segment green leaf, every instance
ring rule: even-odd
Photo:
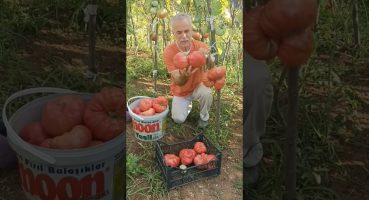
[[[215,0],[211,1],[211,5],[212,13],[213,16],[217,16],[217,15],[221,14],[221,10],[222,6],[220,1],[213,1]]]

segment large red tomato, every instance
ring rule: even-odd
[[[54,99],[48,102],[44,107],[42,113],[41,120],[41,124],[45,131],[51,136],[57,136],[62,134],[70,130],[75,126],[82,123],[83,119],[83,115],[85,107],[85,104],[83,100],[80,96],[72,95],[64,95],[66,96],[61,96]]]
[[[192,36],[195,40],[201,40],[202,35],[198,32],[194,32],[193,31]]]
[[[153,100],[153,104],[152,106],[155,110],[156,113],[160,113],[166,110],[168,104],[168,100],[163,96],[160,96],[158,97]]]
[[[206,169],[207,167],[206,165],[202,166],[199,166],[200,165],[206,164],[208,162],[207,158],[207,154],[203,153],[201,154],[199,154],[195,156],[194,160],[193,160],[195,165],[199,167],[197,168],[200,169]]]
[[[206,157],[208,163],[209,162],[215,160],[217,160],[216,156],[212,154],[208,154]],[[215,163],[216,162],[207,164],[207,169],[215,169],[216,165]]]
[[[139,103],[139,107],[141,112],[143,112],[149,110],[152,106],[153,100],[151,99],[146,98],[148,99],[142,99]]]
[[[90,130],[86,127],[82,125],[76,125],[72,130],[61,135],[56,137],[47,139],[43,142],[41,146],[50,148],[61,149],[71,149],[82,148],[90,146],[92,140],[92,136]]]
[[[184,53],[182,52],[180,52],[176,54],[173,58],[173,63],[175,67],[179,69],[183,69],[189,66],[187,58],[187,55]]]
[[[158,103],[154,103],[153,105],[153,109],[154,109],[156,113],[160,113],[166,110],[166,106],[163,106]]]
[[[155,109],[153,108],[149,108],[149,109],[145,111],[140,113],[140,115],[145,116],[151,116],[155,114]]]
[[[208,72],[208,76],[209,80],[215,81],[225,76],[226,76],[226,68],[225,66],[221,66],[219,67],[215,67],[211,68]]]
[[[313,34],[312,29],[308,28],[303,31],[295,34],[291,34],[290,36],[283,38],[282,42],[278,51],[278,56],[283,64],[287,65],[289,67],[296,67],[301,65],[307,62],[310,57],[311,54],[314,49],[313,44],[314,39],[313,38]]]
[[[194,149],[197,154],[206,153],[207,149],[205,144],[202,142],[196,142],[194,145]]]
[[[190,165],[193,161],[194,157],[195,159],[196,153],[193,149],[183,149],[179,152],[179,156],[181,160],[181,163],[185,165]]]
[[[168,105],[168,101],[167,98],[166,98],[163,96],[159,96],[153,100],[153,103],[158,103],[163,106],[167,106]]]
[[[206,58],[204,54],[202,52],[198,51],[195,51],[193,52],[187,57],[189,65],[190,65],[194,68],[197,68],[202,66],[206,64]]]
[[[37,145],[41,145],[41,144],[44,140],[48,138],[48,136],[41,126],[40,122],[33,122],[28,124],[23,127],[20,133],[20,137],[24,140],[32,144]]]
[[[124,131],[125,123],[125,106],[124,101],[125,97],[122,89],[115,87],[105,87],[98,93],[97,93],[87,105],[86,110],[84,116],[84,123],[92,132],[94,139],[105,141],[109,140],[115,137],[120,134]]]
[[[135,107],[133,110],[133,114],[134,113],[138,115],[142,114],[141,113],[141,111],[139,107]]]
[[[177,167],[179,165],[180,159],[179,157],[173,154],[165,154],[164,156],[165,164],[168,166],[173,167]]]
[[[214,86],[214,81],[211,81],[208,77],[208,71],[204,72],[202,77],[202,81],[205,86],[210,88],[210,87]]]
[[[225,83],[225,77],[223,77],[221,78],[217,80],[216,80],[214,85],[215,89],[220,90],[224,87]]]

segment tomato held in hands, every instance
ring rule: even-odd
[[[194,68],[197,68],[202,66],[206,64],[206,58],[204,54],[202,52],[198,51],[193,51],[195,52],[190,53],[188,57],[187,57],[189,65],[190,65]]]
[[[165,162],[166,166],[175,167],[177,167],[179,165],[180,159],[179,157],[173,154],[165,154],[164,157]]]
[[[176,54],[173,59],[173,63],[175,67],[179,69],[183,69],[189,66],[188,60],[187,59],[187,55],[185,53],[181,52],[180,52]]]
[[[48,102],[44,107],[42,111],[41,124],[45,131],[51,136],[57,136],[62,134],[70,130],[75,126],[82,123],[83,119],[83,115],[85,107],[85,104],[83,100],[80,96],[72,95],[64,95],[66,96],[61,96],[54,99]]]

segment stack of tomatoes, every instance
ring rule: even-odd
[[[215,89],[220,90],[224,87],[225,83],[226,71],[226,67],[224,66],[220,66],[218,67],[214,67],[209,70],[203,74],[203,82],[205,86],[210,87],[215,87]]]
[[[145,116],[150,116],[161,113],[162,112],[166,110],[168,105],[168,99],[163,96],[159,96],[159,97],[152,99],[147,98],[145,99],[140,100],[138,106],[133,109],[133,112],[138,115]]]
[[[215,167],[215,163],[208,163],[211,161],[217,160],[216,156],[212,154],[206,154],[207,150],[207,149],[206,145],[202,142],[196,142],[193,149],[184,149],[180,150],[179,155],[180,156],[178,156],[174,154],[165,154],[164,156],[165,164],[170,167],[178,167],[180,164],[188,166],[193,164],[199,168],[197,169],[214,169]]]
[[[101,89],[99,93],[95,94],[91,100],[86,102],[78,95],[65,95],[59,96],[51,100],[43,107],[40,121],[28,123],[20,130],[20,137],[27,142],[43,147],[58,149],[72,149],[83,148],[103,143],[116,137],[124,131],[125,122],[124,115],[125,117],[124,94],[122,89],[114,87],[106,87]]]
[[[183,69],[187,67],[192,66],[192,68],[196,68],[201,67],[206,64],[206,58],[203,52],[199,51],[193,51],[188,55],[182,52],[177,53],[174,57],[173,60],[174,66],[179,69]]]

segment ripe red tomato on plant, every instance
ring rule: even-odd
[[[94,138],[102,141],[106,141],[111,139],[122,133],[124,129],[125,125],[125,118],[126,108],[124,102],[125,97],[122,89],[115,87],[103,87],[99,93],[95,94],[91,101],[87,105],[86,110],[84,116],[84,121],[86,126],[90,129],[92,133]]]
[[[201,36],[202,37],[200,33],[198,32],[194,32],[193,31],[192,36],[195,40],[201,40]]]
[[[164,156],[165,164],[168,166],[172,167],[176,167],[178,166],[180,162],[180,158],[177,156],[173,154],[165,154]]]
[[[64,95],[51,100],[44,107],[42,111],[41,124],[45,131],[51,136],[57,136],[62,134],[70,130],[75,126],[82,123],[83,119],[83,115],[85,107],[85,103],[81,97],[76,95]]]
[[[194,149],[197,154],[206,153],[207,149],[205,144],[202,142],[196,142],[194,145]]]
[[[208,78],[213,81],[215,81],[223,77],[225,77],[226,73],[226,69],[225,66],[221,66],[219,67],[215,67],[211,68],[208,72]]]
[[[224,87],[225,83],[225,77],[223,77],[215,81],[214,87],[218,90],[220,90]]]
[[[46,132],[43,129],[40,123],[41,122],[33,122],[24,126],[20,132],[20,137],[27,142],[28,142],[35,145],[41,145],[42,142],[48,138],[48,136]]]
[[[150,39],[153,41],[157,41],[158,39],[158,35],[155,33],[151,33],[150,35]]]
[[[185,165],[190,165],[193,161],[194,157],[195,159],[196,153],[193,149],[183,149],[179,152],[179,156],[181,160],[181,163]]]
[[[205,86],[210,88],[210,87],[214,86],[214,81],[211,81],[208,77],[208,71],[207,71],[203,73],[202,81]]]
[[[157,14],[158,18],[160,19],[164,19],[167,15],[168,13],[166,9],[164,8],[163,8],[159,10]]]
[[[188,57],[187,57],[189,65],[190,65],[194,68],[197,68],[202,66],[206,64],[206,58],[204,54],[202,52],[198,51],[193,51],[195,52],[190,53]]]
[[[72,149],[88,147],[91,143],[92,139],[92,135],[89,129],[85,126],[81,125],[76,125],[72,130],[61,135],[53,138],[46,139],[41,145],[41,146],[49,148],[60,149]]]

